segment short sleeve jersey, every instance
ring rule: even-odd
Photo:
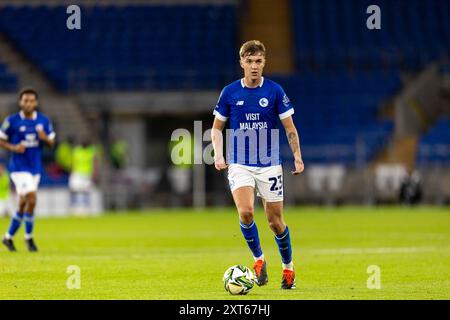
[[[245,86],[243,79],[234,82],[224,88],[221,93],[217,104],[213,113],[219,120],[225,121],[229,119],[230,123],[230,128],[227,132],[227,137],[228,150],[227,161],[230,163],[236,163],[249,166],[262,167],[277,165],[281,163],[279,151],[279,123],[278,119],[284,119],[290,116],[294,113],[294,109],[289,99],[280,85],[275,82],[263,77],[261,83],[257,88],[249,88]]]
[[[9,165],[9,172],[27,172],[33,174],[40,174],[42,171],[42,153],[43,143],[38,136],[38,130],[44,130],[50,139],[55,139],[55,133],[51,122],[44,114],[35,111],[31,119],[25,118],[24,114],[21,112],[8,116],[4,121],[0,129],[0,138],[8,141],[12,144],[16,144],[23,143],[25,146],[25,152],[21,154],[19,153],[12,153]]]

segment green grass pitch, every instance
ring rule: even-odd
[[[291,231],[297,277],[297,290],[285,291],[280,290],[281,264],[276,245],[261,209],[257,210],[256,214],[262,245],[268,264],[269,284],[264,287],[255,287],[247,296],[231,296],[223,288],[222,275],[230,265],[243,264],[252,267],[253,259],[241,235],[235,210],[231,208],[209,209],[198,212],[191,210],[151,210],[144,213],[110,214],[94,218],[43,218],[36,221],[36,239],[40,252],[36,254],[27,253],[23,241],[23,225],[15,239],[19,253],[10,253],[2,246],[0,250],[0,299],[308,299],[450,299],[450,213],[448,208],[424,207],[341,207],[337,208],[298,207],[286,209],[285,216]],[[78,265],[81,271],[81,288],[69,290],[65,284],[69,276],[66,272],[69,265]],[[381,271],[381,289],[367,289],[368,265],[378,265]],[[10,220],[3,217],[0,221],[0,231],[6,230]]]

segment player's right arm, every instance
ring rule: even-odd
[[[219,119],[215,117],[211,133],[212,143],[214,151],[214,158],[215,168],[220,171],[226,169],[228,165],[226,163],[223,154],[223,135],[222,133],[226,122]]]
[[[11,152],[20,153],[24,153],[25,151],[25,145],[21,143],[15,145],[8,142],[9,136],[11,129],[9,124],[9,120],[7,117],[3,123],[0,129],[0,147]]]
[[[213,125],[211,132],[212,143],[214,151],[215,168],[220,171],[226,169],[228,166],[225,161],[223,154],[223,135],[222,133],[226,122],[229,116],[230,112],[228,101],[227,91],[225,87],[221,93],[219,97],[218,101],[213,113],[215,117]]]
[[[7,142],[6,140],[0,139],[0,147],[11,152],[18,153],[24,153],[25,151],[25,145],[21,143],[14,145]]]

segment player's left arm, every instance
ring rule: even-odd
[[[304,171],[304,165],[303,161],[300,147],[299,136],[292,117],[292,114],[294,114],[294,109],[292,104],[284,91],[281,86],[278,85],[276,95],[276,108],[283,126],[284,126],[290,147],[292,152],[294,156],[294,160],[295,170],[290,172],[294,175],[297,175]]]
[[[304,163],[303,163],[298,133],[293,120],[292,116],[286,117],[288,118],[280,119],[285,129],[289,144],[292,152],[294,156],[294,160],[295,170],[290,172],[294,175],[297,175],[304,171]]]
[[[53,129],[53,127],[50,121],[48,121],[41,127],[37,128],[38,135],[39,139],[45,143],[48,147],[53,148],[55,144],[55,139],[56,135]]]

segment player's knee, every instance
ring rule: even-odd
[[[275,218],[273,218],[269,219],[269,226],[272,231],[277,235],[282,233],[283,232],[285,227],[284,223],[281,218],[277,217]]]
[[[26,195],[26,203],[28,207],[32,207],[34,208],[35,204],[36,206],[37,198],[35,193],[30,193]]]
[[[253,222],[254,218],[254,210],[252,206],[243,206],[238,209],[239,213],[240,219],[244,224],[249,224]]]

